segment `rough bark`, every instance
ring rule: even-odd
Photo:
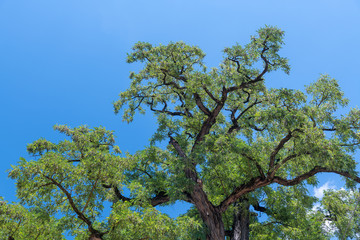
[[[250,212],[249,208],[250,206],[249,202],[247,198],[242,198],[237,202],[235,203],[235,207],[236,211],[234,215],[233,227],[232,232],[231,240],[249,240],[249,236],[250,228],[249,230],[250,216]]]
[[[89,238],[89,240],[102,240],[102,238],[101,237],[96,235],[97,234],[92,234]]]
[[[221,240],[225,239],[225,232],[224,225],[220,211],[216,208],[213,205],[208,199],[205,193],[202,189],[200,185],[196,185],[191,195],[192,200],[200,214],[201,217],[208,229],[207,240]]]

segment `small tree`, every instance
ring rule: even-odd
[[[55,144],[42,139],[28,146],[28,152],[40,156],[36,162],[23,160],[9,173],[17,182],[19,198],[28,204],[49,208],[53,212],[61,210],[70,224],[86,225],[92,239],[122,239],[124,232],[143,235],[133,239],[188,239],[205,238],[211,240],[225,239],[226,235],[233,239],[249,239],[249,222],[254,222],[252,235],[256,237],[259,227],[273,231],[286,228],[276,228],[276,222],[282,222],[290,226],[291,222],[284,209],[278,215],[276,211],[285,205],[289,210],[309,209],[314,201],[307,196],[304,180],[309,184],[316,184],[315,174],[322,172],[335,173],[345,177],[349,184],[360,181],[355,170],[356,164],[352,154],[360,145],[360,111],[354,108],[346,115],[337,118],[335,111],[348,103],[335,80],[325,74],[306,88],[306,93],[290,89],[269,89],[264,85],[265,74],[279,69],[289,74],[288,60],[279,55],[284,32],[274,27],[264,27],[243,47],[239,45],[224,49],[224,59],[218,68],[207,69],[203,61],[205,54],[198,48],[179,42],[156,46],[142,42],[136,43],[128,57],[128,63],[140,61],[145,65],[138,73],[131,73],[131,87],[120,95],[120,99],[114,103],[115,113],[122,111],[124,121],[131,122],[136,112],[144,113],[147,108],[154,113],[158,121],[158,126],[149,146],[133,155],[122,155],[115,145],[112,133],[102,128],[91,130],[85,127],[72,129],[65,126],[56,126],[57,130],[66,134],[71,139]],[[189,202],[195,207],[189,211],[187,219],[172,220],[154,210],[155,206],[174,203],[179,200]],[[109,199],[115,203],[108,221],[99,221],[104,199]],[[251,213],[251,209],[266,213],[275,224],[261,225]],[[316,225],[303,221],[303,225],[313,229]],[[130,211],[129,206],[138,207],[141,211]],[[287,200],[293,195],[299,200],[291,202]],[[168,142],[166,148],[160,148],[158,144]],[[124,187],[130,190],[130,195],[124,194]],[[188,229],[188,235],[181,231],[175,229]],[[143,219],[148,219],[144,225],[139,224]],[[285,187],[294,189],[287,193]],[[131,231],[134,221],[137,227]],[[196,219],[204,224],[201,228]],[[291,237],[293,232],[284,233]],[[261,198],[265,206],[260,206]],[[299,216],[307,213],[303,210]]]

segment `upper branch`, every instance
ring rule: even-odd
[[[212,115],[211,114],[210,110],[204,105],[202,100],[199,94],[198,93],[194,93],[193,95],[195,99],[197,105],[202,112],[208,116]]]
[[[238,131],[239,129],[238,120],[248,111],[256,105],[262,103],[262,101],[258,101],[257,98],[255,101],[246,108],[236,117],[235,118],[235,114],[237,110],[237,108],[231,110],[231,120],[233,124],[230,128],[229,127],[228,133],[233,133],[231,132]],[[255,126],[252,127],[252,128],[258,131],[263,131]],[[248,102],[249,96],[248,96],[246,101],[244,102]]]
[[[243,82],[239,85],[238,86],[234,86],[227,88],[227,91],[230,92],[240,89],[243,89],[253,84],[264,80],[263,77],[269,70],[269,65],[271,64],[267,58],[265,56],[265,52],[269,50],[269,49],[266,44],[267,44],[267,40],[269,36],[267,36],[264,41],[263,44],[263,48],[261,52],[260,56],[264,63],[264,68],[260,74],[254,79],[250,79],[248,78],[249,81]],[[238,63],[236,64],[238,64],[240,64],[236,61],[233,61]],[[239,69],[239,65],[238,65],[238,69]]]
[[[216,123],[216,119],[219,114],[224,106],[227,98],[227,93],[228,93],[224,87],[223,87],[221,100],[217,103],[215,107],[211,112],[209,111],[207,115],[208,115],[208,118],[204,121],[200,130],[196,137],[196,138],[191,151],[193,151],[195,148],[204,138],[209,132],[212,126]]]
[[[273,169],[275,161],[275,158],[278,153],[284,146],[292,137],[292,133],[299,130],[295,129],[294,131],[290,131],[279,143],[275,148],[271,154],[270,156],[269,169],[269,174]]]
[[[218,99],[209,91],[205,85],[203,87],[204,90],[207,94],[214,102],[219,103],[220,102],[219,99]]]
[[[161,109],[154,109],[153,107],[154,103],[153,98],[151,102],[147,102],[150,106],[150,110],[154,112],[163,113],[165,113],[172,116],[186,116],[187,114],[183,112],[179,111],[174,112],[167,110],[167,105],[166,101],[163,101],[164,105],[163,109],[159,110]]]

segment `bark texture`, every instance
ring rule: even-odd
[[[96,234],[91,234],[91,237],[90,235],[89,240],[102,240],[102,238]]]
[[[242,198],[237,202],[235,203],[235,207],[236,211],[234,215],[233,228],[232,237],[231,235],[231,240],[249,240],[249,236],[250,228],[249,230],[250,216],[250,212],[249,208],[250,206],[249,202],[247,198]]]

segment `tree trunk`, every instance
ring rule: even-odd
[[[220,211],[214,207],[208,199],[205,193],[201,188],[200,186],[196,184],[193,191],[191,195],[192,199],[193,200],[196,207],[199,212],[201,217],[208,229],[207,240],[224,240],[225,238],[225,232],[224,225]]]
[[[203,218],[204,221],[207,226],[208,230],[207,240],[224,240],[225,238],[225,232],[224,225],[222,219],[221,212],[220,214],[217,210],[216,212],[209,213],[209,214],[205,219]]]
[[[242,198],[236,203],[235,204],[236,213],[234,215],[233,227],[232,232],[231,240],[249,240],[249,236],[250,228],[249,230],[250,216],[250,212],[249,208],[250,206],[249,202],[247,198]]]
[[[91,237],[90,235],[89,240],[102,240],[102,237],[101,237],[96,234],[91,234]]]

